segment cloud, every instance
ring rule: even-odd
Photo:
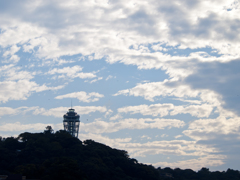
[[[25,113],[36,109],[37,108],[39,107],[31,107],[23,106],[21,107],[16,108],[6,107],[0,107],[0,116],[9,115],[25,114]]]
[[[213,109],[213,106],[208,104],[196,105],[189,105],[179,106],[175,106],[172,104],[168,103],[165,104],[156,104],[146,105],[146,104],[135,106],[128,106],[120,108],[118,108],[118,112],[121,113],[126,113],[135,114],[139,113],[146,116],[147,115],[163,117],[169,115],[173,116],[179,114],[191,114],[192,116],[199,117],[209,117]]]
[[[168,115],[170,110],[174,109],[174,105],[172,104],[154,104],[148,105],[150,106],[143,104],[145,105],[131,106],[124,107],[122,108],[118,108],[118,112],[121,113],[129,113],[133,114],[140,113],[143,115],[161,116],[160,117],[166,116]]]
[[[21,67],[17,67],[13,65],[15,64],[8,64],[10,65],[5,65],[0,68],[1,76],[5,78],[5,80],[13,81],[20,80],[28,80],[33,79],[36,74],[36,72],[31,72],[23,70],[22,69]]]
[[[188,129],[183,131],[183,135],[184,134],[193,139],[198,140],[209,140],[223,138],[222,135],[226,135],[225,138],[228,138],[228,134],[229,135],[233,134],[240,135],[240,130],[239,132],[240,126],[240,118],[238,117],[231,118],[227,118],[223,116],[220,116],[215,119],[201,119],[191,122]]]
[[[0,126],[0,131],[8,132],[11,131],[11,132],[14,131],[18,131],[16,132],[22,131],[20,132],[27,131],[42,131],[49,125],[53,127],[55,126],[52,124],[44,124],[40,123],[32,124],[21,124],[20,122],[16,122],[14,123],[7,123]]]
[[[10,49],[9,51],[5,51],[3,55],[4,57],[9,55],[13,55],[14,54],[20,50],[20,47],[18,47],[15,45],[13,45]]]
[[[23,79],[25,80],[11,81],[6,81],[0,82],[0,102],[2,102],[4,103],[10,100],[25,100],[34,92],[39,92],[47,90],[55,90],[60,89],[64,87],[64,85],[59,86],[55,87],[48,87],[45,85],[38,85],[36,82],[27,80]]]
[[[197,158],[186,160],[174,162],[160,162],[151,164],[156,167],[167,167],[176,168],[187,169],[191,169],[196,171],[201,169],[203,167],[210,167],[219,166],[224,164],[225,156],[213,155],[208,155],[195,159]]]
[[[65,67],[61,69],[55,68],[47,72],[49,73],[46,73],[51,75],[58,74],[62,74],[57,77],[59,78],[78,78],[76,77],[83,79],[89,78],[93,78],[97,76],[93,73],[86,73],[80,72],[83,68],[81,66],[75,65],[77,66],[69,67]]]
[[[14,45],[9,49],[11,50],[6,51],[3,53],[3,57],[7,57],[10,56],[9,60],[8,61],[6,60],[2,62],[9,62],[16,63],[21,59],[16,55],[14,54],[20,50],[20,47],[18,47],[15,45]]]
[[[95,141],[102,143],[106,145],[110,145],[109,146],[121,149],[124,149],[121,146],[121,145],[131,141],[133,139],[131,138],[118,138],[112,139],[106,136],[103,136],[98,134],[90,133],[86,133],[88,134],[82,133],[80,131],[79,136],[81,138],[82,142],[83,140],[92,139]]]
[[[237,15],[239,11],[233,0],[227,2],[221,1],[200,1],[194,3],[187,1],[174,1],[168,4],[163,1],[151,1],[148,3],[134,0],[130,2],[126,1],[118,2],[102,3],[98,2],[92,3],[87,3],[83,2],[75,3],[73,0],[67,3],[49,1],[48,3],[31,3],[27,2],[22,4],[16,3],[14,6],[7,4],[2,12],[8,20],[1,19],[1,28],[5,30],[1,35],[1,46],[7,46],[19,43],[24,44],[25,51],[35,51],[36,55],[48,59],[58,57],[65,55],[73,55],[77,54],[90,55],[94,53],[94,59],[100,59],[106,55],[121,54],[125,54],[129,57],[135,54],[127,49],[132,45],[136,45],[149,43],[164,42],[171,46],[180,45],[178,48],[188,48],[193,49],[210,46],[223,54],[225,53],[238,54],[239,36],[235,29],[239,28],[238,23],[239,19]],[[231,7],[232,11],[228,11],[225,7]],[[223,27],[228,27],[228,30],[223,30]],[[17,21],[15,16],[19,16]],[[177,15],[178,21],[176,19]]]
[[[173,86],[169,86],[171,85],[167,83],[170,81],[166,80],[162,82],[154,82],[139,84],[136,86],[130,89],[121,90],[117,92],[114,96],[123,95],[128,96],[126,95],[133,96],[141,96],[150,101],[154,101],[154,97],[161,96],[165,97],[166,96],[185,97],[198,97],[200,92],[199,90],[195,90],[191,89],[191,87],[187,85],[181,85],[183,84]]]
[[[94,102],[99,101],[100,97],[101,98],[105,96],[102,94],[100,94],[96,92],[87,93],[83,91],[79,91],[81,92],[75,92],[63,95],[61,95],[54,98],[56,99],[71,98],[76,98],[80,101],[89,103],[90,102]]]
[[[234,116],[228,116],[231,115],[227,113],[225,114],[223,113],[218,117],[214,119],[199,119],[194,121],[190,123],[188,129],[184,130],[183,134],[197,141],[198,144],[210,145],[216,149],[218,150],[217,156],[218,154],[221,158],[221,156],[225,156],[225,158],[224,163],[228,165],[228,167],[232,167],[239,162],[240,159],[238,157],[239,150],[240,146],[239,147],[240,139],[239,140],[240,132],[240,121],[239,117],[234,114],[230,114]],[[227,115],[227,117],[225,116],[223,115]]]
[[[140,137],[142,138],[140,139],[144,139],[145,138],[149,140],[150,138],[151,140],[151,137],[144,135]]]
[[[116,76],[109,75],[105,80],[108,81],[109,79],[116,78]]]
[[[75,65],[77,66],[69,67],[65,67],[61,69],[59,69],[55,68],[49,71],[48,74],[52,74],[50,75],[58,73],[61,74],[67,74],[67,76],[71,77],[75,75],[77,72],[82,71],[83,68],[81,66]]]
[[[106,118],[112,114],[114,112],[110,109],[108,109],[104,116]]]
[[[209,153],[218,152],[216,149],[210,146],[202,145],[197,145],[195,141],[177,140],[173,140],[169,141],[153,141],[141,144],[139,143],[132,143],[126,144],[126,148],[127,146],[133,154],[135,156],[143,156],[143,157],[148,154],[161,154],[168,155],[187,156],[205,156],[209,154]],[[206,148],[204,149],[201,148]]]
[[[81,131],[88,132],[94,132],[99,134],[102,133],[110,133],[119,131],[123,129],[155,129],[153,128],[159,129],[163,129],[167,127],[170,128],[180,128],[184,126],[185,124],[184,122],[179,120],[173,119],[161,119],[155,118],[157,119],[143,118],[138,119],[132,118],[128,118],[130,119],[124,119],[117,122],[108,122],[99,120],[91,123],[87,123],[87,124],[82,123],[83,130]]]
[[[10,107],[0,107],[0,116],[7,115],[12,115],[17,113],[18,111],[18,109],[14,109]]]
[[[179,167],[183,169],[188,168],[198,170],[205,166],[209,167],[210,166],[218,166],[223,164],[226,156],[220,155],[213,155],[218,152],[217,149],[209,145],[198,144],[194,141],[179,140],[163,141],[151,141],[144,143],[138,143],[132,142],[132,138],[120,138],[112,139],[106,136],[101,136],[103,135],[90,133],[85,134],[81,132],[79,136],[82,140],[89,139],[93,139],[97,141],[110,146],[114,148],[127,150],[129,153],[131,158],[143,157],[149,154],[154,155],[158,154],[167,155],[174,155],[183,157],[189,160],[173,162],[170,163],[168,162],[162,162],[161,160],[155,159],[155,161],[160,161],[156,163],[148,163],[158,167]],[[198,158],[191,159],[192,156],[196,157]]]
[[[62,6],[61,1],[57,7],[55,2],[50,1],[49,3],[41,3],[37,5],[33,3],[26,6],[23,4],[18,4],[20,8],[9,6],[7,2],[4,11],[4,15],[8,17],[8,23],[2,19],[1,47],[6,47],[11,46],[13,50],[18,48],[22,45],[25,52],[31,52],[44,60],[52,58],[58,58],[64,55],[73,55],[80,54],[84,56],[91,56],[95,59],[102,59],[104,56],[109,63],[121,62],[127,65],[131,64],[136,66],[140,69],[163,69],[172,78],[185,78],[194,73],[200,62],[206,62],[211,64],[213,61],[226,62],[232,61],[239,58],[239,54],[238,49],[240,36],[236,31],[238,24],[239,5],[233,1],[224,2],[208,1],[192,3],[185,1],[174,1],[167,5],[162,1],[148,3],[136,1],[132,1],[128,3],[121,3],[113,2],[106,4],[97,2],[88,4],[84,3],[75,3],[72,1],[66,6]],[[188,48],[192,50],[205,47],[217,51],[217,56],[206,53],[197,52],[184,55],[171,55],[164,52],[158,52],[162,49],[181,51]],[[79,72],[74,75],[66,73],[62,73],[59,77],[71,76],[82,78],[93,78],[97,75],[93,73],[87,73]],[[50,13],[46,16],[40,16],[46,12],[55,12],[63,19],[57,18]],[[153,93],[153,95],[144,95],[147,99],[153,101],[157,94]],[[16,20],[13,9],[17,9],[20,15],[19,20]],[[87,11],[79,11],[78,7],[86,7]],[[111,14],[111,19],[106,23],[105,19]],[[38,12],[38,17],[29,15]],[[228,27],[228,31],[220,30],[224,27]],[[192,86],[190,82],[181,86]],[[49,24],[49,19],[54,19],[52,24]],[[116,11],[116,9],[122,9],[122,11]],[[176,21],[176,15],[180,20]],[[191,7],[188,10],[184,7]],[[30,12],[28,9],[34,9]],[[94,79],[93,82],[100,79]],[[228,6],[231,10],[226,9]],[[79,16],[84,18],[78,19]],[[153,48],[153,52],[149,46]],[[235,108],[232,104],[231,108]],[[223,98],[226,98],[226,93]],[[32,6],[35,8],[28,8]],[[155,13],[148,13],[154,11]]]
[[[1,66],[0,71],[3,81],[0,81],[0,102],[4,103],[10,100],[26,100],[31,94],[35,92],[39,92],[49,90],[57,90],[63,88],[66,84],[53,87],[46,86],[45,84],[41,85],[38,84],[34,81],[32,81],[38,73],[36,71],[32,72],[26,71],[27,70],[23,70],[22,71],[23,67],[18,67],[13,64],[11,64],[7,65]]]
[[[166,134],[162,134],[161,136],[162,138],[167,137],[169,136]]]
[[[89,82],[91,84],[103,79],[102,77],[99,77],[90,81],[88,80],[83,81],[85,82]]]
[[[238,69],[239,66],[240,68],[240,59],[237,59],[234,61],[222,63],[216,62],[210,64],[208,63],[199,63],[198,67],[194,73],[188,76],[184,81],[184,83],[190,84],[192,88],[197,89],[208,89],[214,92],[217,94],[221,95],[222,99],[223,103],[224,101],[223,107],[232,111],[239,114],[240,105],[239,101],[240,97],[239,91],[240,87],[239,81],[240,73]]]
[[[108,119],[112,121],[113,120],[115,120],[123,118],[120,114],[117,114],[113,116]]]
[[[132,96],[139,97],[137,96],[143,97],[147,100],[152,101],[154,101],[154,98],[160,96],[165,97],[174,96],[172,97],[185,98],[193,98],[200,97],[203,102],[207,102],[214,105],[220,105],[222,102],[222,96],[213,91],[206,89],[194,89],[189,85],[187,85],[178,81],[166,80],[162,81],[164,82],[154,82],[139,84],[136,86],[130,89],[121,90],[114,94],[114,96],[123,95],[128,96]]]
[[[177,139],[183,136],[184,135],[178,135],[174,137],[176,138]]]
[[[184,114],[187,114],[188,113],[192,115],[192,116],[199,117],[209,117],[211,113],[213,110],[213,106],[208,104],[204,104],[200,105],[196,105],[184,106],[186,107],[182,106],[175,106],[173,111],[170,112],[170,115]]]
[[[68,107],[58,107],[56,108],[52,108],[48,110],[47,110],[43,108],[36,109],[33,113],[35,115],[42,115],[47,116],[62,117],[67,111]],[[85,114],[89,114],[97,111],[101,113],[107,112],[107,108],[104,106],[74,106],[75,111],[79,114],[81,115]]]
[[[78,1],[73,0],[65,1],[33,1],[21,2],[2,1],[0,8],[0,44],[3,57],[2,63],[15,63],[26,60],[20,56],[20,50],[30,55],[32,65],[38,60],[41,65],[49,68],[49,65],[66,63],[62,57],[76,55],[78,59],[92,61],[98,59],[104,60],[110,64],[119,62],[125,65],[132,65],[143,70],[157,70],[166,74],[169,78],[162,82],[153,82],[137,84],[136,86],[118,91],[115,96],[120,95],[141,97],[152,102],[158,101],[159,97],[163,98],[167,97],[180,100],[183,105],[174,105],[173,109],[168,109],[158,105],[148,105],[130,106],[132,111],[122,108],[123,113],[140,113],[146,115],[162,116],[166,114],[175,115],[182,113],[188,113],[200,119],[195,119],[183,133],[187,136],[206,144],[211,142],[205,139],[211,137],[215,140],[233,137],[234,142],[238,143],[237,136],[238,119],[240,103],[238,98],[239,82],[240,33],[239,35],[240,21],[239,15],[240,13],[239,2],[234,0],[225,1],[221,0],[184,1],[176,0],[167,3],[163,0],[99,1]],[[32,93],[39,92],[49,89],[59,90],[65,86],[49,87],[45,84],[41,85],[33,80],[35,73],[7,65],[0,68],[2,81],[0,83],[0,102],[6,102],[10,100],[20,100],[27,99]],[[51,75],[55,78],[72,78],[91,79],[84,82],[94,83],[103,77],[97,77],[95,72],[82,72],[82,66],[76,66],[50,69],[46,75]],[[198,166],[202,162],[213,166],[222,163],[222,158],[218,161],[209,155],[210,151],[198,159],[199,163],[193,160],[177,162],[177,165],[184,165]],[[37,114],[61,117],[67,110],[60,107],[47,110],[39,108],[34,112]],[[87,108],[79,107],[80,114],[98,111],[108,116],[113,111],[103,106],[91,106]],[[151,153],[161,152],[168,153],[163,148],[159,151],[142,146],[135,143],[130,150],[134,153],[134,146],[143,148],[134,154],[142,156]],[[100,127],[102,132],[117,124],[108,124],[100,121],[92,126]],[[15,109],[5,108],[6,113],[20,113]],[[213,113],[218,113],[220,117],[207,119]],[[120,139],[116,142],[130,142],[130,139]],[[180,154],[180,144],[173,153]],[[149,127],[148,123],[144,122],[144,127]],[[116,115],[109,119],[120,118]],[[164,148],[170,145],[165,142]],[[133,122],[128,122],[130,127]],[[99,133],[93,137],[99,137]],[[148,143],[154,147],[154,143]],[[115,142],[111,138],[110,142]]]

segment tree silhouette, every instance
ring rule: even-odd
[[[182,170],[180,168],[172,169],[168,167],[166,168],[156,168],[150,165],[141,164],[135,159],[131,159],[127,151],[115,149],[100,143],[90,140],[81,141],[77,138],[71,136],[68,132],[61,130],[54,133],[52,128],[49,125],[43,133],[28,133],[30,132],[21,133],[17,138],[11,137],[5,138],[0,138],[0,174],[13,174],[11,173],[21,174],[33,179],[35,178],[44,180],[67,179],[75,180],[79,179],[86,180],[113,180],[161,180],[165,179],[184,180],[233,180],[240,180],[240,173],[236,170],[229,169],[225,172],[210,172],[208,168],[203,168],[197,172],[190,169]]]

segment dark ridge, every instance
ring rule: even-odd
[[[32,133],[26,132],[21,134],[16,138],[11,137],[5,138],[0,138],[0,175],[20,174],[27,177],[27,179],[58,180],[161,180],[165,179],[184,180],[240,180],[240,175],[239,171],[230,169],[222,172],[210,172],[208,168],[203,168],[197,172],[190,169],[182,170],[178,168],[174,169],[168,168],[158,168],[140,163],[135,159],[129,157],[127,151],[123,150],[114,149],[110,147],[92,140],[81,141],[65,131],[60,130],[55,133],[49,129],[41,133]]]

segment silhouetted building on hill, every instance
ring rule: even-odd
[[[64,130],[65,130],[70,133],[73,137],[78,137],[79,126],[80,124],[80,116],[76,113],[74,109],[71,108],[66,114],[64,114],[63,118],[63,122]]]

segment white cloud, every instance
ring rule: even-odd
[[[48,74],[52,74],[50,75],[58,73],[59,74],[65,74],[70,77],[74,77],[77,72],[82,71],[83,68],[81,66],[75,65],[77,66],[69,67],[65,67],[61,69],[59,69],[55,68],[49,71]]]
[[[121,108],[118,108],[118,112],[121,113],[129,113],[133,114],[140,113],[143,115],[161,116],[160,117],[166,116],[168,115],[170,110],[174,109],[174,105],[172,104],[155,104],[149,105],[149,106],[144,104],[144,105],[133,106],[129,106]]]
[[[63,95],[61,95],[54,98],[56,99],[71,98],[76,98],[80,101],[89,103],[90,102],[94,102],[99,101],[100,97],[101,98],[105,96],[102,94],[100,94],[96,92],[87,93],[83,91],[79,91],[81,92],[75,92]]]
[[[48,110],[47,110],[43,108],[36,109],[33,113],[35,115],[43,115],[47,116],[62,117],[67,111],[68,107],[58,107],[56,108],[52,108]],[[81,115],[85,114],[89,114],[97,111],[102,113],[107,112],[107,108],[104,106],[75,106],[73,107],[77,113]]]
[[[169,104],[156,104],[146,105],[146,104],[135,106],[128,106],[120,108],[118,108],[118,112],[121,113],[126,113],[135,114],[139,113],[143,115],[159,116],[161,117],[169,115],[173,116],[179,114],[191,114],[192,116],[199,117],[209,117],[213,109],[213,106],[208,104],[196,105],[175,106],[173,104],[167,103]]]
[[[2,102],[4,103],[10,100],[25,100],[34,92],[39,92],[47,90],[55,90],[63,88],[65,86],[49,87],[45,86],[47,85],[38,85],[36,82],[27,80],[23,79],[25,80],[11,81],[6,81],[0,82],[0,102]]]
[[[31,54],[32,59],[37,58],[44,65],[51,65],[59,61],[59,65],[66,62],[61,60],[61,56],[79,55],[88,60],[103,59],[110,63],[120,62],[126,65],[133,65],[140,69],[156,69],[164,71],[170,79],[163,82],[142,83],[132,88],[119,91],[114,95],[126,95],[145,98],[150,101],[156,101],[156,97],[171,97],[180,99],[193,105],[187,106],[176,106],[172,109],[162,111],[158,110],[157,115],[162,116],[170,111],[170,115],[176,115],[180,113],[189,113],[196,117],[208,117],[216,106],[215,112],[220,114],[219,118],[206,120],[202,119],[192,122],[184,134],[195,139],[205,139],[209,136],[214,137],[218,134],[228,134],[232,131],[236,134],[236,130],[239,121],[232,109],[238,112],[239,103],[234,95],[239,88],[239,80],[238,71],[239,63],[240,51],[239,16],[240,10],[238,1],[231,0],[227,1],[221,0],[184,1],[176,0],[167,2],[162,0],[157,1],[153,0],[96,1],[51,1],[22,2],[18,1],[10,5],[4,1],[4,9],[0,13],[0,45],[3,49],[4,62],[18,62],[20,57],[17,53],[20,49]],[[6,79],[0,83],[0,102],[6,102],[10,100],[17,100],[26,99],[34,92],[38,92],[50,89],[59,89],[65,86],[51,87],[37,84],[37,82],[30,81],[36,74],[19,69],[3,73],[0,67],[1,75]],[[102,79],[97,77],[95,72],[84,73],[81,66],[72,67],[58,68],[53,69],[48,72],[58,78],[72,78],[92,79],[86,82],[92,83]],[[62,110],[54,108],[49,110],[39,109],[34,113],[62,116]],[[113,112],[104,107],[95,107],[87,109],[83,108],[81,113],[88,113],[96,111],[104,112],[106,116]],[[147,115],[154,111],[149,108],[155,106],[145,106],[145,110],[133,106],[132,113],[141,113]],[[198,162],[214,165],[222,163],[208,157],[200,157]],[[194,167],[198,161],[190,161],[178,162],[178,166],[187,162]],[[152,149],[144,152],[144,146],[140,155],[156,152]],[[17,109],[5,109],[7,113],[16,113]],[[100,121],[99,126],[109,126],[104,124]],[[129,139],[119,139],[119,141],[129,141]],[[214,68],[219,65],[227,68]],[[216,51],[215,55],[209,52]],[[234,100],[236,103],[229,106]],[[228,73],[235,69],[234,73]],[[209,163],[212,159],[213,164]]]
[[[155,97],[160,96],[166,97],[167,96],[172,96],[180,98],[193,98],[200,97],[203,102],[207,102],[214,105],[219,105],[222,103],[221,98],[221,96],[214,92],[210,90],[204,89],[203,90],[193,89],[188,85],[184,85],[179,83],[180,82],[174,81],[165,80],[162,82],[152,82],[148,83],[140,84],[130,89],[121,90],[117,92],[114,96],[122,95],[129,96],[136,96],[144,97],[146,100],[153,101]]]
[[[113,116],[108,119],[112,121],[113,120],[115,120],[123,118],[120,114],[117,114]]]
[[[201,157],[197,158],[186,160],[174,162],[165,162],[151,163],[153,166],[158,167],[170,167],[174,169],[174,168],[189,169],[196,170],[196,171],[201,169],[203,167],[210,167],[219,166],[224,164],[224,159],[227,157],[220,155],[209,155]]]
[[[3,57],[7,57],[10,56],[9,61],[5,60],[6,61],[2,61],[8,63],[9,62],[16,63],[21,59],[16,55],[14,54],[20,50],[20,47],[15,46],[17,45],[12,45],[12,46],[9,51],[5,51],[3,55]]]
[[[8,78],[6,80],[14,81],[17,80],[25,79],[29,79],[29,80],[34,78],[34,76],[36,73],[36,72],[20,71],[15,71],[15,69],[12,69],[7,72],[8,74],[7,73]]]
[[[5,137],[18,137],[19,134],[20,133],[27,132],[35,133],[36,132],[42,132],[47,128],[45,127],[50,126],[52,127],[54,131],[59,131],[57,130],[63,129],[63,125],[62,123],[56,124],[49,123],[47,124],[40,123],[24,124],[20,122],[15,122],[13,123],[1,123],[0,128],[1,134],[0,136]],[[18,133],[18,134],[12,134],[14,133]]]
[[[112,139],[108,137],[97,134],[91,133],[86,133],[88,134],[82,133],[80,131],[79,138],[83,141],[89,139],[91,139],[98,142],[108,145],[114,148],[115,146],[115,148],[124,149],[121,146],[122,142],[123,144],[131,141],[133,139],[131,138],[118,138]]]
[[[20,47],[18,47],[15,45],[13,45],[10,49],[9,51],[5,51],[3,55],[4,57],[9,55],[13,55],[14,54],[20,50]]]
[[[36,72],[30,72],[22,70],[20,69],[22,68],[18,67],[8,66],[10,67],[4,70],[6,71],[2,71],[2,76],[5,77],[5,80],[13,81],[20,80],[28,80],[33,79],[36,74]]]
[[[112,2],[104,5],[97,3],[88,3],[82,2],[76,3],[72,0],[69,4],[75,4],[72,6],[65,2],[63,7],[62,2],[57,2],[42,3],[38,6],[32,4],[28,5],[18,3],[14,6],[7,7],[4,13],[8,20],[1,19],[1,27],[4,31],[1,35],[1,45],[4,46],[14,45],[18,43],[24,44],[25,51],[34,51],[40,57],[44,57],[47,59],[58,57],[65,55],[72,55],[77,54],[90,55],[94,53],[93,58],[98,59],[104,57],[105,55],[124,54],[130,58],[135,54],[134,52],[143,53],[149,52],[145,47],[141,46],[137,49],[128,50],[129,47],[133,45],[133,47],[143,44],[162,42],[170,46],[181,45],[177,48],[189,48],[193,49],[197,48],[210,46],[215,49],[224,54],[239,55],[238,49],[240,36],[235,31],[239,26],[237,25],[239,10],[232,0],[227,2],[221,1],[198,1],[194,2],[182,1],[177,0],[167,4],[163,1],[151,1],[147,4],[146,1],[132,1]],[[57,13],[61,12],[61,18],[57,18],[50,13],[42,17],[41,14],[49,10]],[[221,27],[228,27],[228,30],[223,31]],[[232,8],[231,12],[226,10],[228,6]],[[49,18],[54,23],[48,24]],[[21,21],[14,18],[18,15]],[[17,14],[14,10],[18,6]],[[53,3],[55,8],[51,8]],[[36,12],[39,16],[34,16]],[[175,21],[178,16],[179,21]],[[36,47],[40,47],[36,51]],[[79,11],[80,7],[83,10]],[[76,17],[82,17],[81,19]]]
[[[140,137],[142,138],[140,139],[144,139],[145,138],[149,140],[150,138],[151,140],[151,137],[144,135]]]
[[[0,116],[9,115],[25,114],[25,113],[36,109],[37,108],[39,107],[33,107],[21,106],[23,107],[14,108],[16,109],[9,107],[0,107]]]
[[[158,108],[157,106],[164,106],[160,104],[147,106],[148,105],[130,106],[129,109],[127,107],[123,108],[119,109],[124,112],[124,111],[128,112],[132,111],[132,113],[140,113],[144,115],[150,115],[151,113],[156,116],[156,113],[160,115],[168,115],[168,111],[171,111],[169,115],[175,115],[179,114],[184,113],[184,114],[189,113],[193,116],[200,117],[209,117],[215,106],[217,109],[215,112],[221,113],[226,112],[222,107],[226,103],[222,100],[223,96],[219,94],[214,91],[207,89],[193,89],[188,85],[184,85],[179,82],[166,80],[162,82],[153,82],[149,83],[139,84],[132,88],[118,91],[114,96],[123,95],[128,96],[143,97],[147,100],[151,101],[155,101],[155,97],[172,97],[175,99],[193,104],[195,103],[198,105],[194,105],[174,106],[173,104],[167,108],[161,108],[159,107],[159,111],[163,111],[161,112],[154,111],[150,108]],[[198,100],[191,100],[192,97]]]
[[[10,107],[0,107],[0,116],[7,115],[12,115],[17,113],[19,111],[16,109],[14,109]]]
[[[185,97],[198,97],[201,91],[191,89],[190,86],[186,85],[170,86],[170,83],[168,86],[169,81],[167,80],[166,80],[162,82],[153,82],[141,84],[139,84],[136,86],[130,89],[121,90],[117,92],[114,96],[122,95],[137,96],[141,96],[150,101],[154,101],[154,97],[161,96],[166,96]]]
[[[116,78],[116,76],[109,75],[105,80],[108,81],[109,79]]]
[[[174,137],[177,139],[179,138],[182,137],[182,135],[178,135]]]
[[[98,78],[91,80],[90,82],[87,80],[83,81],[85,82],[88,82],[91,84],[103,79],[102,77],[98,77]]]
[[[140,156],[144,157],[145,156],[150,154],[153,155],[159,154],[166,155],[174,155],[183,157],[187,157],[187,159],[192,156],[196,156],[199,158],[196,158],[184,161],[179,161],[171,163],[167,162],[163,162],[160,160],[156,163],[148,163],[157,167],[161,166],[170,167],[175,168],[173,167],[188,168],[198,170],[203,167],[208,166],[206,167],[213,166],[218,166],[223,164],[226,157],[222,155],[212,155],[210,154],[219,152],[214,148],[208,145],[204,145],[198,144],[194,141],[179,140],[165,141],[155,141],[144,143],[133,143],[131,138],[127,138],[119,139],[121,138],[114,139],[104,136],[97,134],[90,133],[86,134],[80,133],[79,136],[81,140],[89,139],[93,139],[99,142],[110,146],[114,148],[123,149],[127,150],[129,153],[131,158],[136,158]],[[155,162],[159,160],[155,159]]]
[[[223,137],[218,135],[225,135],[225,138],[230,138],[226,135],[231,135],[233,134],[240,135],[239,129],[240,127],[240,118],[238,117],[231,118],[227,118],[223,116],[220,116],[215,119],[202,119],[196,120],[194,121],[190,124],[188,129],[183,131],[183,133],[193,139],[198,140],[207,140],[218,139],[219,136],[221,140]]]
[[[170,141],[154,141],[141,144],[139,143],[127,143],[125,146],[132,155],[136,157],[138,156],[142,156],[143,157],[149,154],[155,155],[158,154],[168,155],[185,156],[196,156],[200,157],[205,156],[210,154],[208,153],[215,153],[219,151],[215,148],[210,146],[204,145],[197,145],[195,141],[177,140],[172,140]]]
[[[17,122],[13,123],[8,123],[1,125],[0,126],[0,131],[8,132],[9,131],[20,131],[22,132],[27,130],[30,131],[44,131],[47,126],[49,125],[53,127],[54,127],[53,124],[44,124],[40,123],[32,124],[21,124],[20,122]]]
[[[156,119],[145,118],[136,119],[132,118],[130,119],[124,119],[117,122],[112,122],[100,121],[95,121],[91,123],[86,123],[88,124],[82,123],[81,126],[83,127],[82,131],[87,132],[94,132],[99,134],[102,133],[109,133],[116,132],[123,129],[152,129],[156,128],[159,129],[163,129],[167,127],[170,128],[180,128],[184,126],[185,124],[184,122],[179,120],[173,119],[160,119],[156,118]]]
[[[18,67],[13,64],[8,64],[10,65],[5,65],[0,67],[0,70],[1,76],[4,80],[0,82],[0,102],[4,102],[4,103],[10,100],[26,100],[31,94],[35,92],[39,92],[47,90],[57,90],[62,88],[67,84],[57,86],[55,87],[49,87],[44,84],[42,85],[37,84],[35,81],[31,81],[31,79],[33,79],[37,73],[38,72],[31,72],[23,70],[22,71],[23,67]]]
[[[153,45],[151,46],[153,50],[158,51],[168,51],[168,49],[166,48],[164,48],[160,45],[163,45],[161,43],[159,44]]]
[[[12,68],[13,66],[14,68],[14,64],[10,64],[8,65],[0,66],[0,71],[1,73]]]
[[[14,81],[23,79],[28,80],[33,79],[36,74],[36,72],[31,72],[23,70],[22,71],[22,67],[17,67],[13,65],[15,64],[8,64],[10,65],[5,65],[0,67],[1,76],[6,80]]]
[[[185,1],[184,2],[176,0],[167,5],[162,1],[147,3],[145,1],[117,2],[112,2],[103,6],[98,3],[77,3],[70,2],[76,6],[57,6],[53,10],[59,12],[61,9],[61,15],[66,21],[55,19],[53,24],[49,24],[48,20],[56,18],[49,13],[47,20],[39,16],[32,16],[32,18],[25,21],[26,13],[35,13],[35,11],[30,11],[22,4],[18,4],[22,17],[21,21],[15,19],[14,7],[8,8],[8,12],[13,12],[5,14],[8,18],[8,22],[0,18],[2,30],[0,46],[5,47],[11,46],[13,50],[23,45],[25,51],[31,52],[45,61],[46,60],[58,58],[63,55],[70,55],[81,54],[97,60],[107,56],[107,61],[111,63],[118,62],[135,65],[140,69],[160,69],[165,70],[170,77],[176,80],[185,78],[195,72],[200,62],[211,62],[216,61],[223,62],[227,62],[235,60],[239,57],[239,43],[240,35],[236,33],[239,10],[238,5],[232,1],[225,2],[207,1],[196,2],[192,3]],[[205,52],[197,52],[184,56],[175,56],[159,52],[151,52],[148,47],[152,45],[154,50],[169,49],[181,50],[186,48],[195,49],[203,47],[208,47],[223,55],[219,57],[213,56]],[[70,76],[82,78],[93,78],[97,76],[93,73],[87,73],[79,72],[75,74],[62,73],[59,77],[66,77]],[[156,91],[153,93],[143,95],[147,99],[153,101],[159,95]],[[180,91],[184,89],[188,91],[191,84],[183,84],[178,87]],[[43,9],[52,9],[51,2],[47,3],[42,3]],[[38,6],[33,4],[28,6],[33,6],[38,13],[43,13]],[[77,7],[86,7],[87,11],[79,11]],[[163,93],[160,88],[160,84],[156,85],[161,95]],[[192,92],[186,92],[187,96],[190,97],[194,90],[192,88]],[[128,92],[138,96],[136,88],[134,92]],[[101,77],[90,82],[90,83],[97,82]],[[180,17],[181,21],[176,21],[176,16]],[[95,26],[87,22],[97,22]],[[231,8],[231,12],[226,10],[227,6]],[[228,30],[223,31],[223,27],[228,27]],[[78,19],[79,16],[89,18]],[[109,20],[107,24],[105,20],[107,16]],[[119,91],[118,93],[126,93],[126,91]],[[170,6],[174,13],[169,11]],[[122,11],[116,11],[116,9],[122,9]],[[179,96],[182,92],[176,92]],[[102,9],[109,9],[103,12]]]
[[[104,116],[106,118],[112,114],[114,112],[110,109],[108,109]]]
[[[185,106],[175,106],[173,111],[170,112],[170,115],[184,114],[187,114],[188,113],[192,115],[192,116],[199,117],[209,117],[213,109],[213,106],[211,105],[205,104],[201,104],[203,105],[192,105],[184,107]]]
[[[189,100],[182,98],[173,98],[174,100],[178,100],[184,102],[186,102],[192,104],[199,104],[203,103],[199,100]]]
[[[9,62],[17,63],[20,59],[20,57],[16,55],[12,55],[10,59],[9,58],[10,61]]]
[[[162,134],[161,137],[163,138],[164,137],[168,137],[168,135],[166,134]]]
[[[57,77],[60,78],[78,78],[76,77],[83,79],[89,78],[93,78],[97,76],[93,73],[88,73],[80,72],[83,68],[81,66],[75,65],[77,66],[69,67],[65,67],[61,69],[55,68],[49,71],[47,74],[53,75],[56,74],[61,74]]]

